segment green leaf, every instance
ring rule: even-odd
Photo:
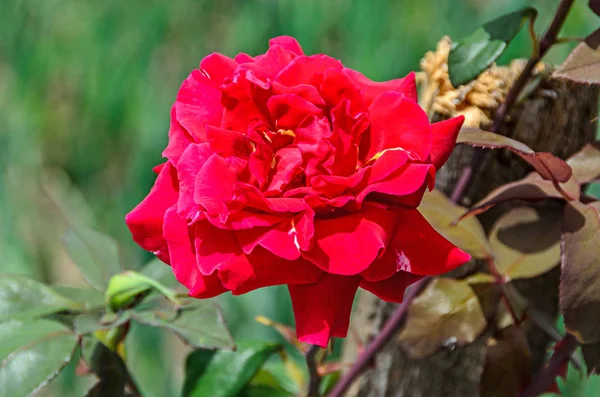
[[[600,318],[590,313],[598,313],[600,309],[600,227],[599,201],[589,205],[576,202],[571,202],[565,208],[564,215],[562,241],[562,259],[560,287],[560,304],[567,329],[577,334],[579,340],[588,343],[600,342]]]
[[[70,362],[50,384],[44,389],[44,393],[39,393],[40,397],[44,396],[87,397],[91,389],[98,384],[99,379],[82,360],[82,349],[78,347],[75,351]],[[85,368],[87,371],[81,371]]]
[[[572,51],[563,64],[560,65],[554,72],[552,77],[566,79],[580,83],[593,84],[600,84],[600,51],[597,49],[593,49],[585,43],[581,43]]]
[[[534,8],[529,7],[502,16],[485,24],[470,35],[456,42],[450,52],[448,59],[448,65],[450,81],[455,88],[474,79],[494,62],[500,56],[528,18],[535,18],[537,12]]]
[[[444,346],[452,347],[465,345],[474,341],[483,331],[486,325],[486,320],[477,296],[466,281],[442,278],[433,280],[426,288],[411,304],[405,326],[399,337],[400,342],[413,358],[425,358]]]
[[[111,277],[123,270],[120,261],[118,246],[116,242],[110,237],[96,231],[86,228],[81,227],[72,229],[65,234],[65,245],[71,257],[80,270],[86,281],[95,289],[99,291],[104,291]]]
[[[522,200],[536,202],[548,198],[564,199],[563,193],[558,190],[553,182],[544,179],[537,173],[531,173],[523,179],[503,185],[495,189],[485,197],[474,205],[466,212],[461,217],[461,223],[468,217],[479,214],[488,210],[498,204],[515,200]],[[572,198],[579,199],[581,190],[578,180],[572,178],[563,184],[559,184],[562,191],[567,193]]]
[[[2,342],[0,346],[0,397],[28,396],[34,393],[55,378],[71,359],[73,353],[77,345],[77,340],[74,334],[65,327],[56,322],[41,319],[28,322],[16,320],[11,320],[0,324],[0,338]]]
[[[195,301],[188,305],[181,307],[179,311],[158,309],[152,310],[136,311],[132,311],[131,314],[133,320],[146,325],[163,328],[173,332],[185,343],[194,348],[207,348],[232,349],[236,346],[227,328],[223,317],[219,308],[213,302],[207,301]]]
[[[210,352],[205,350],[198,350],[189,355],[186,362],[186,375],[183,393],[183,397],[236,397],[245,387],[264,364],[270,356],[282,348],[279,344],[263,342],[239,342],[237,350],[233,352],[225,351]]]
[[[444,194],[437,190],[434,190],[425,194],[419,207],[419,211],[438,232],[451,242],[471,255],[476,258],[483,259],[487,258],[491,256],[491,252],[484,229],[480,223],[476,218],[467,219],[457,224],[454,222],[465,212],[465,208],[451,202]]]
[[[116,317],[112,318],[107,317],[104,310],[95,310],[85,313],[83,313],[75,317],[74,322],[74,330],[77,335],[86,335],[101,330],[111,329],[119,326],[131,319],[132,313],[131,311],[126,311],[116,314]]]
[[[111,277],[109,284],[105,292],[105,300],[107,305],[111,310],[116,311],[126,308],[140,297],[153,290],[157,291],[174,304],[179,305],[180,303],[176,296],[176,293],[157,281],[143,274],[132,271],[125,271]]]
[[[521,207],[512,209],[499,218],[490,233],[490,244],[494,253],[495,265],[498,271],[509,280],[521,278],[532,278],[544,273],[557,266],[560,261],[561,212],[550,209],[537,210],[529,207]]]
[[[579,370],[570,362],[565,377],[559,377],[555,379],[560,392],[560,396],[565,397],[597,397],[600,390],[600,375],[587,375],[586,367]]]
[[[293,395],[283,390],[260,385],[258,386],[249,386],[245,388],[239,393],[235,396],[240,397],[293,397]]]
[[[566,162],[550,153],[546,152],[536,152],[523,143],[499,134],[475,128],[466,127],[462,128],[457,139],[457,143],[467,144],[472,146],[493,149],[507,148],[532,166],[544,179],[553,181],[557,183],[565,183],[571,178],[572,174],[571,168]],[[574,198],[568,197],[571,201]]]
[[[181,285],[174,276],[173,271],[171,267],[157,258],[150,261],[144,265],[140,271],[140,273],[152,279],[169,288],[173,288],[180,287]]]
[[[276,357],[276,358],[268,361],[257,373],[252,379],[250,383],[247,387],[256,387],[276,390],[288,396],[294,396],[299,394],[298,386],[290,377],[289,368],[286,366],[282,357]],[[288,355],[284,355],[286,360],[292,359]],[[279,364],[278,368],[273,366]]]
[[[104,306],[104,299],[103,295],[94,289],[84,288],[62,285],[51,285],[50,288],[60,295],[69,299],[75,302],[85,310],[91,310],[91,309]]]
[[[59,294],[50,288],[38,282],[23,276],[4,274],[0,276],[0,322],[5,321],[10,318],[28,319],[50,314],[69,309],[77,310],[79,307],[75,302]]]

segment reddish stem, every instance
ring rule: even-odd
[[[339,381],[328,397],[342,397],[355,381],[369,365],[375,356],[392,338],[398,331],[403,323],[406,314],[411,303],[414,299],[428,284],[431,280],[431,277],[425,277],[410,287],[406,294],[403,302],[398,307],[386,323],[381,331],[368,346],[363,353],[344,376]]]
[[[562,340],[557,343],[555,350],[551,358],[535,376],[525,390],[521,393],[519,397],[534,397],[546,391],[551,386],[555,379],[557,374],[562,366],[564,364],[569,360],[578,345],[577,339],[572,334],[567,334]]]

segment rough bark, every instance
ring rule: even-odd
[[[367,371],[347,395],[365,397],[474,397],[480,395],[480,381],[485,359],[487,335],[467,346],[446,348],[422,360],[410,359],[394,339],[379,353],[372,368]],[[557,80],[548,80],[541,83],[534,93],[511,112],[510,117],[502,128],[501,133],[523,142],[538,151],[549,151],[564,159],[573,154],[587,142],[593,140],[596,133],[595,119],[597,115],[599,88],[590,86],[578,85]],[[506,151],[487,151],[461,204],[467,206],[480,199],[493,189],[507,182],[519,179],[531,171],[526,164]],[[362,341],[368,341],[376,334],[396,306],[374,299],[367,293],[362,293],[353,316],[353,328]],[[537,308],[555,317],[557,310],[559,269],[555,269],[533,280],[518,281],[517,287]],[[437,188],[449,194],[457,179],[463,166],[470,163],[473,152],[472,148],[462,145],[457,147],[448,163],[438,173]],[[528,337],[534,360],[534,365],[539,366],[549,341],[541,331],[532,328]],[[507,208],[500,206],[483,215],[481,219],[486,228]],[[351,362],[354,351],[350,347],[345,354],[345,359]],[[465,273],[476,266],[472,264],[461,271]]]

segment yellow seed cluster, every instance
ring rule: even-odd
[[[474,127],[482,127],[491,123],[494,111],[504,99],[511,85],[518,77],[525,65],[525,60],[515,60],[507,67],[493,65],[483,72],[474,80],[456,88],[452,86],[448,73],[448,57],[452,44],[451,39],[445,35],[437,45],[436,50],[427,52],[421,61],[420,65],[423,72],[419,74],[418,80],[421,85],[421,98],[422,106],[431,111],[450,117],[461,115],[465,115],[465,126]],[[539,69],[544,67],[540,65]]]

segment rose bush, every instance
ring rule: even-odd
[[[433,188],[436,170],[448,159],[463,121],[462,116],[432,125],[417,103],[414,75],[381,83],[372,81],[327,55],[305,56],[300,46],[291,36],[271,39],[268,52],[255,58],[242,53],[232,59],[218,53],[207,56],[182,84],[172,109],[168,145],[163,154],[167,161],[156,168],[157,180],[149,195],[125,217],[135,241],[167,263],[192,297],[209,298],[228,291],[238,295],[262,287],[287,284],[291,296],[299,340],[324,347],[331,337],[344,337],[347,333],[352,302],[359,286],[387,301],[401,302],[406,287],[426,275],[436,275],[449,271],[471,258],[438,234],[416,209],[426,189]]]

